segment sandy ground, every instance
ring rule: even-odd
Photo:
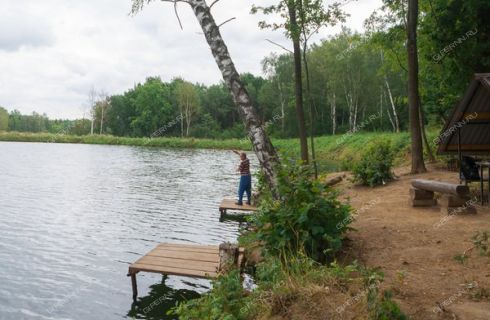
[[[379,267],[385,275],[383,289],[390,289],[401,308],[411,319],[429,320],[434,319],[490,320],[490,257],[480,256],[476,250],[472,250],[465,265],[453,258],[473,246],[471,239],[478,231],[490,231],[490,206],[483,207],[477,206],[478,213],[451,216],[441,213],[439,207],[412,208],[409,204],[409,191],[411,178],[431,179],[457,183],[457,173],[430,167],[428,174],[408,175],[409,168],[401,168],[396,171],[397,180],[376,188],[357,186],[345,180],[336,186],[358,211],[357,220],[351,226],[358,230],[349,232],[346,258],[355,259],[369,267]],[[478,183],[473,185],[478,189]],[[437,306],[442,306],[443,312]]]

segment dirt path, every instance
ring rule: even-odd
[[[337,187],[345,197],[349,197],[352,205],[358,210],[359,214],[352,226],[358,230],[347,235],[351,241],[346,254],[370,267],[379,267],[385,274],[384,289],[391,289],[395,299],[410,318],[424,320],[437,319],[490,320],[490,257],[482,257],[474,250],[465,265],[453,258],[472,246],[471,238],[479,231],[490,231],[490,207],[477,207],[478,214],[451,216],[448,220],[447,215],[441,213],[439,207],[425,208],[413,208],[408,205],[410,180],[414,178],[432,179],[457,183],[457,173],[431,169],[429,173],[413,176],[407,175],[408,169],[404,167],[397,172],[399,179],[379,188],[355,186],[351,182],[344,181]],[[444,306],[445,312],[437,311],[438,304]],[[476,287],[472,289],[471,284]]]

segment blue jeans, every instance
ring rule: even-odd
[[[251,175],[244,175],[246,176],[241,176],[239,185],[238,194],[238,203],[242,205],[243,195],[245,191],[247,194],[248,203],[250,203],[251,199]]]

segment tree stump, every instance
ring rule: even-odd
[[[237,245],[227,242],[219,245],[219,249],[220,267],[219,271],[223,273],[224,273],[228,272],[231,268],[232,266],[236,266],[238,262],[239,250],[238,246]]]

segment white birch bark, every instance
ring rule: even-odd
[[[336,124],[337,126],[336,117],[336,95],[334,91],[333,93],[331,103],[331,109],[332,127],[332,134],[335,135],[336,133]]]
[[[278,199],[276,166],[279,161],[276,151],[266,133],[262,123],[257,115],[251,99],[232,60],[226,45],[221,36],[220,30],[211,13],[210,9],[205,0],[161,0],[175,5],[178,3],[186,3],[190,5],[200,25],[213,56],[222,74],[224,82],[231,92],[234,101],[238,108],[238,111],[245,125],[255,153],[261,166],[265,179],[271,190],[274,197]],[[141,10],[142,8],[150,0],[133,0],[133,6],[132,10],[133,14]]]
[[[393,132],[396,132],[396,126],[395,122],[394,122],[391,114],[389,108],[386,109],[388,117],[393,129]],[[383,101],[387,101],[386,95],[386,91],[382,88],[381,100],[381,104],[383,105]]]
[[[395,120],[396,132],[399,133],[400,131],[399,121],[394,102],[391,90],[386,76],[385,75],[384,79],[391,105],[394,119]]]
[[[234,101],[249,133],[253,148],[264,173],[267,182],[275,196],[277,196],[276,179],[277,178],[275,167],[278,162],[277,154],[262,124],[257,115],[251,99],[230,56],[229,52],[225,43],[222,38],[220,31],[210,11],[210,9],[204,0],[188,0],[187,3],[189,3],[200,25],[217,64],[222,74],[224,82],[231,92]]]

